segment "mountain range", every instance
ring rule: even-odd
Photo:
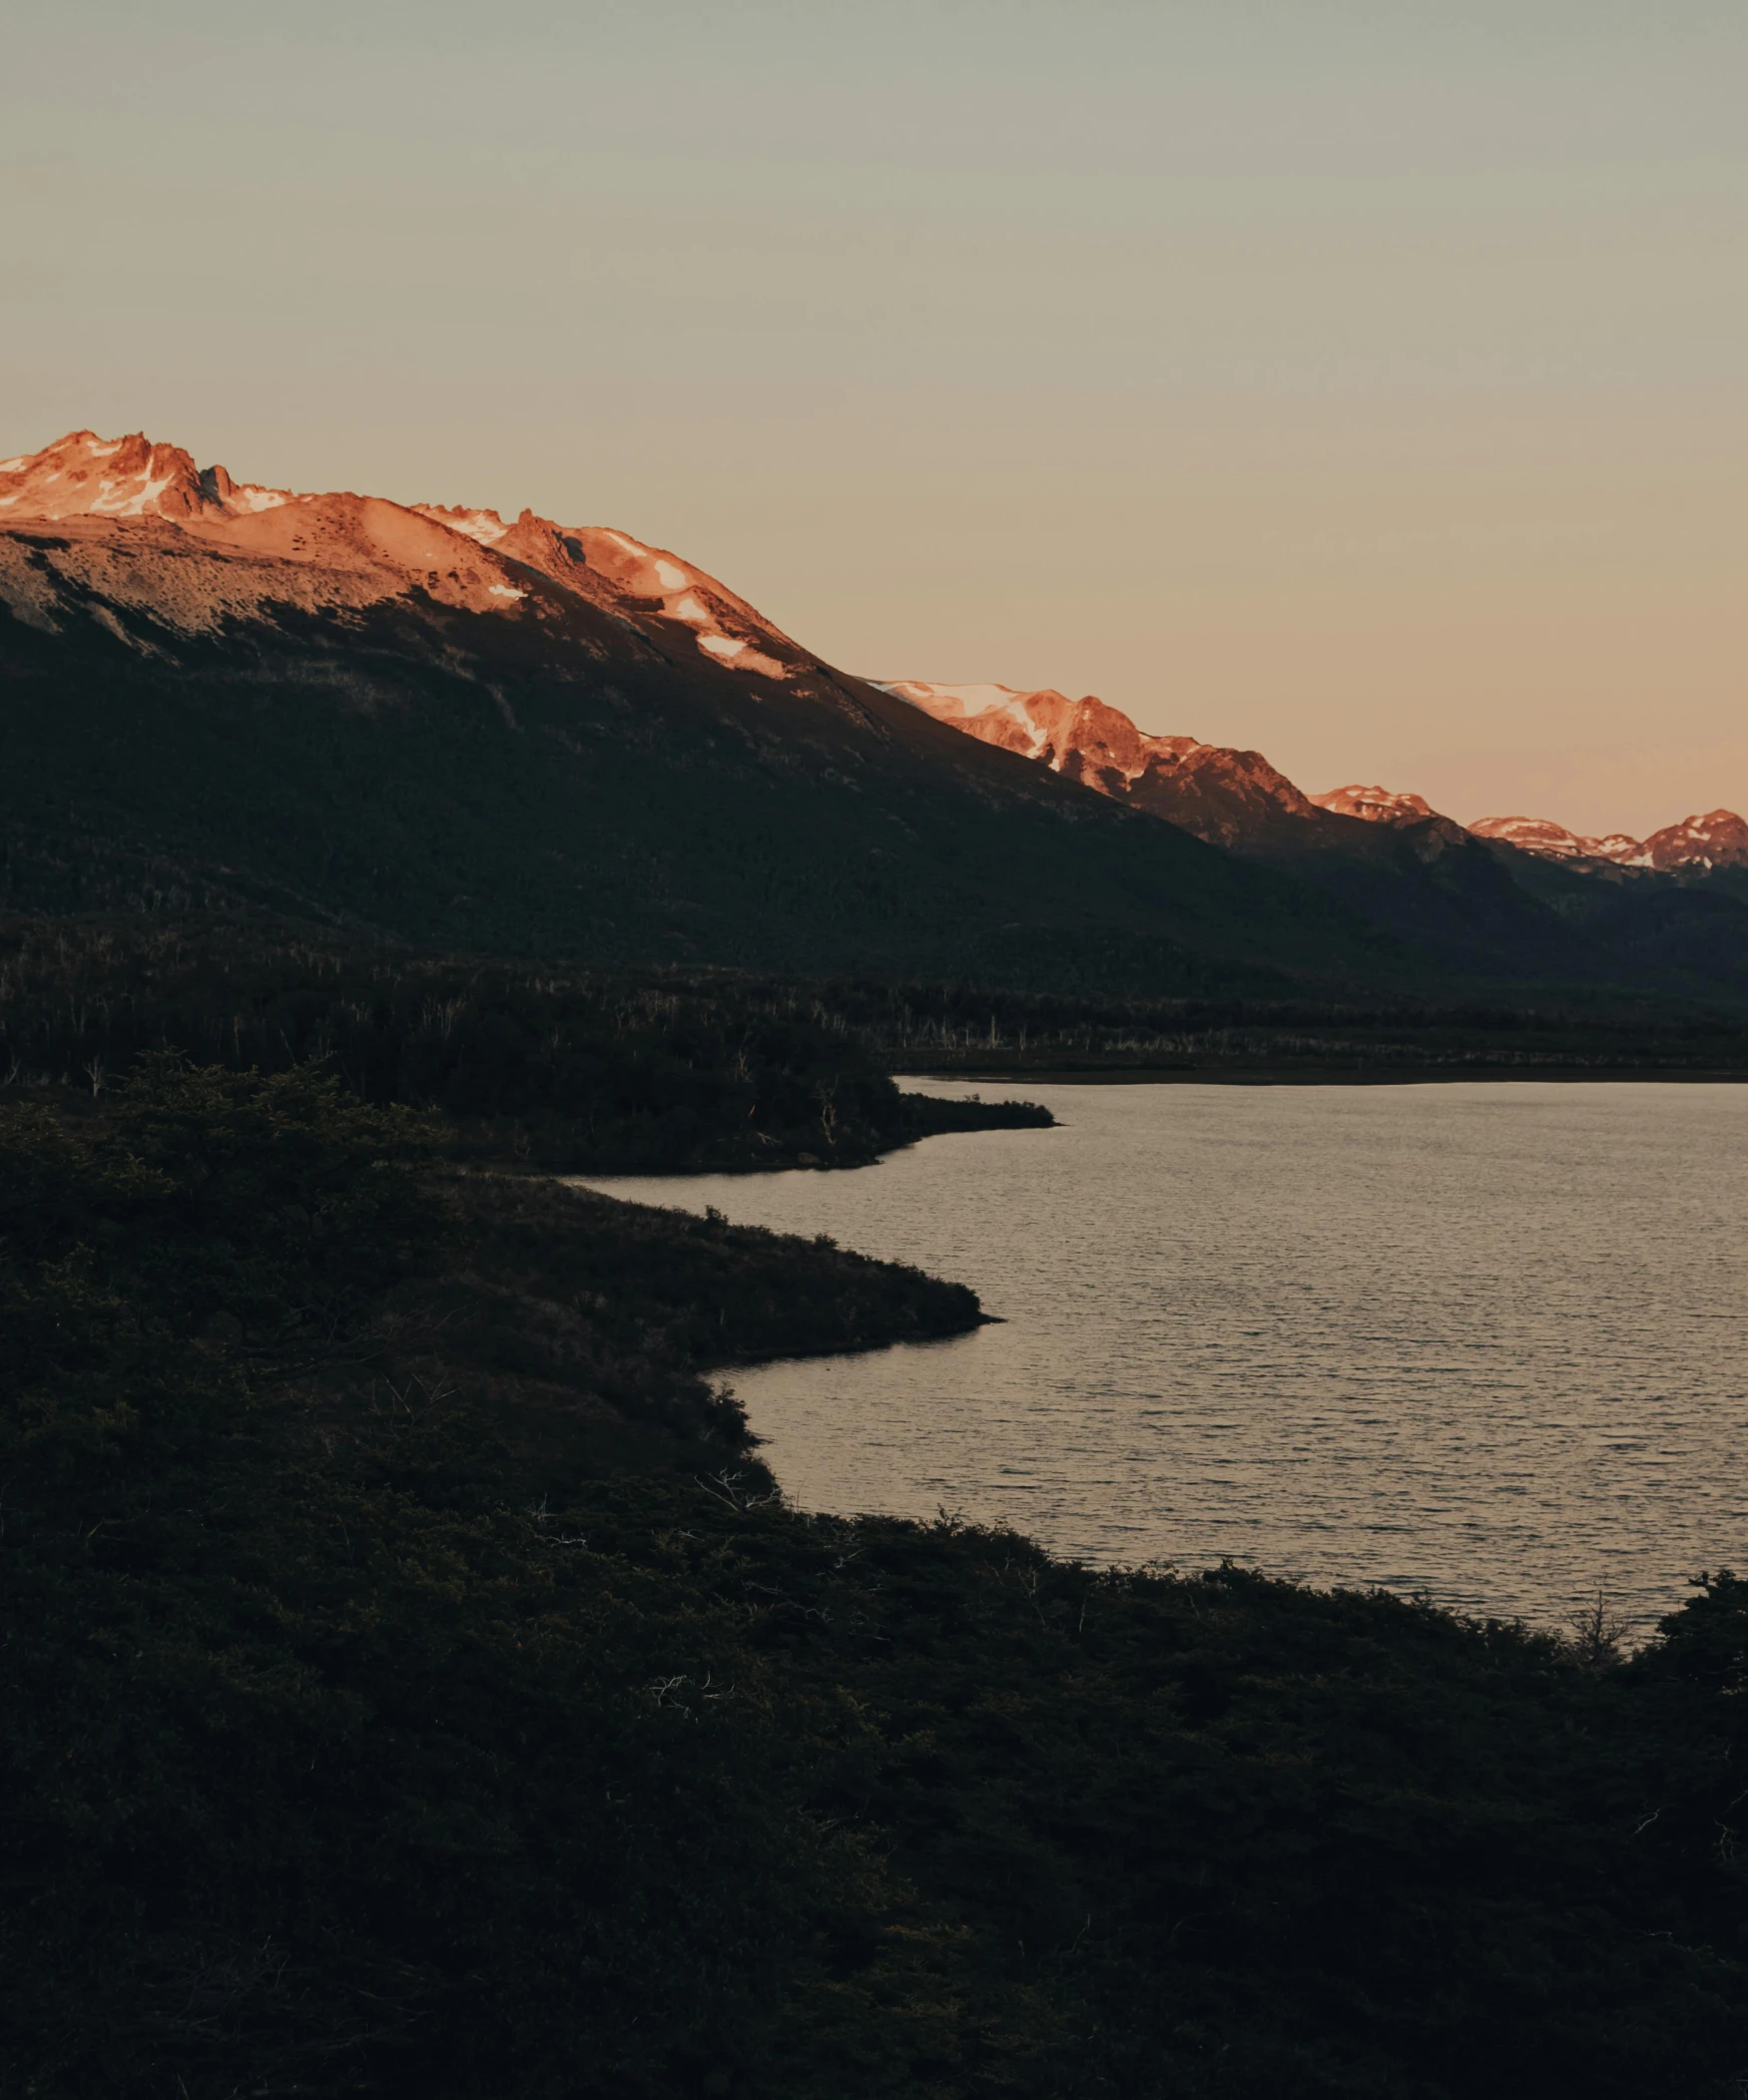
[[[1545,818],[1501,815],[1456,826],[1417,793],[1355,784],[1308,796],[1259,753],[1202,744],[1191,737],[1142,734],[1130,719],[1091,695],[1076,702],[1051,689],[1026,692],[999,685],[950,685],[901,680],[883,688],[977,740],[1021,754],[1118,798],[1134,801],[1214,842],[1242,850],[1272,839],[1324,840],[1335,836],[1318,811],[1399,828],[1430,823],[1509,845],[1521,852],[1602,873],[1615,868],[1675,873],[1748,866],[1748,822],[1726,808],[1690,815],[1640,840],[1623,833],[1590,838]]]
[[[1727,811],[1643,841],[1576,840],[1455,824],[1414,796],[1354,788],[1309,797],[1258,755],[1143,733],[1097,699],[865,680],[826,664],[695,564],[619,530],[480,509],[248,484],[172,445],[80,431],[0,463],[0,900],[12,908],[93,913],[263,910],[452,949],[1133,991],[1610,984],[1693,994],[1748,993],[1748,908],[1731,885],[1748,843]]]

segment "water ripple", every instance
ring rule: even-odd
[[[1090,1086],[1030,1089],[1061,1118],[1061,1129],[938,1138],[863,1172],[600,1182],[615,1192],[839,1241],[971,1284],[1006,1323],[948,1343],[757,1369],[735,1379],[785,1489],[804,1506],[1007,1520],[1059,1550],[1101,1562],[1236,1560],[1324,1584],[1377,1584],[1485,1614],[1559,1620],[1601,1585],[1643,1620],[1678,1604],[1690,1572],[1748,1558],[1744,1259],[1748,1252],[1748,1089],[1673,1085],[1457,1085],[1369,1088]]]

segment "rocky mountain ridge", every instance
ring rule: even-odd
[[[1398,825],[1420,822],[1439,815],[1424,798],[1414,793],[1354,784],[1310,797],[1318,807],[1370,821]]]
[[[1498,839],[1543,858],[1596,872],[1617,868],[1671,873],[1748,866],[1748,824],[1738,813],[1720,808],[1704,813],[1694,813],[1639,840],[1624,832],[1598,837],[1575,833],[1551,820],[1515,816],[1479,819],[1468,827],[1477,837]]]
[[[0,527],[42,522],[105,528],[11,564],[0,588],[18,619],[55,631],[53,575],[94,589],[192,634],[288,602],[307,610],[377,603],[415,587],[443,605],[506,615],[529,599],[528,570],[650,635],[687,640],[711,663],[784,681],[818,663],[723,585],[678,557],[611,528],[561,526],[525,510],[509,525],[494,512],[335,493],[307,494],[235,482],[223,465],[201,469],[186,450],[135,434],[110,441],[76,430],[34,454],[0,461]],[[140,560],[141,542],[114,529],[134,521],[170,522],[202,553],[220,553],[224,562],[182,563],[173,583],[164,561]],[[159,539],[172,560],[195,549]]]
[[[1152,809],[1213,842],[1237,849],[1280,844],[1298,827],[1302,849],[1353,844],[1352,833],[1335,833],[1317,820],[1321,814],[1399,829],[1428,825],[1449,844],[1461,832],[1587,872],[1634,868],[1669,874],[1748,865],[1748,822],[1727,808],[1689,816],[1640,840],[1624,833],[1589,838],[1547,819],[1516,816],[1485,818],[1460,826],[1417,793],[1354,784],[1309,796],[1259,753],[1207,745],[1190,736],[1156,736],[1141,732],[1128,717],[1092,695],[1075,701],[1051,688],[1028,692],[992,684],[955,686],[919,681],[884,682],[881,688],[969,736],[1020,754],[1112,795]]]
[[[1323,810],[1259,752],[1226,749],[1186,736],[1155,736],[1140,732],[1130,718],[1091,695],[1076,701],[1052,689],[1023,692],[997,685],[951,686],[918,681],[878,682],[882,690],[976,740],[1020,755],[1113,797],[1170,819],[1211,843],[1240,849],[1269,837],[1285,838],[1298,828],[1334,838],[1346,828],[1347,811],[1330,825]]]

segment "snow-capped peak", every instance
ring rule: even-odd
[[[1468,827],[1476,836],[1503,841],[1541,858],[1578,862],[1608,862],[1624,867],[1670,871],[1687,868],[1748,865],[1748,824],[1735,812],[1722,808],[1703,814],[1693,814],[1640,840],[1622,832],[1598,836],[1578,834],[1551,820],[1517,816],[1478,819]]]
[[[1204,745],[1191,735],[1161,736],[1142,733],[1129,717],[1092,695],[1074,701],[1052,688],[1023,692],[996,684],[949,685],[920,681],[875,682],[883,690],[969,736],[1040,763],[1107,795],[1159,814],[1212,842],[1241,845],[1278,832],[1280,824],[1322,819],[1302,792],[1259,754]]]
[[[634,620],[653,619],[690,629],[696,648],[712,662],[777,678],[792,677],[800,653],[765,620],[712,579],[664,549],[652,547],[613,527],[562,527],[525,509],[511,526],[494,510],[419,503],[411,507],[421,516],[552,577],[570,589],[588,584],[590,596],[601,590]]]
[[[1499,840],[1543,858],[1570,859],[1617,856],[1602,854],[1602,841],[1570,830],[1554,821],[1517,815],[1477,819],[1466,827],[1480,838]]]
[[[1437,815],[1430,803],[1420,794],[1355,784],[1311,796],[1311,801],[1323,809],[1364,820],[1399,826],[1420,822]]]
[[[952,685],[929,681],[875,681],[870,683],[956,729],[1069,774],[1102,785],[1108,776],[1126,784],[1137,780],[1152,765],[1170,767],[1199,747],[1194,737],[1150,737],[1138,730],[1130,718],[1090,694],[1076,701],[1054,689],[1022,691],[991,683]]]
[[[1640,848],[1651,866],[1658,868],[1699,865],[1704,867],[1748,865],[1748,822],[1731,810],[1720,808],[1701,814],[1695,813],[1650,835]]]
[[[291,501],[289,492],[234,483],[222,465],[201,472],[191,455],[181,448],[151,441],[140,432],[109,441],[84,430],[69,433],[37,453],[0,461],[0,522],[33,518],[59,520],[79,516],[177,519],[254,514]]]
[[[457,506],[416,504],[410,507],[418,513],[485,546],[491,546],[502,540],[511,529],[495,510],[470,510]]]
[[[560,527],[525,510],[511,524],[493,509],[427,504],[403,505],[345,494],[314,496],[234,481],[223,465],[200,469],[191,453],[136,433],[112,440],[78,429],[36,452],[0,460],[0,527],[34,521],[156,520],[259,556],[378,579],[369,588],[438,589],[453,602],[502,614],[525,604],[531,594],[501,564],[531,568],[654,635],[680,632],[708,663],[789,680],[813,661],[736,595],[672,554],[610,527]],[[433,525],[492,558],[488,573],[464,561],[456,571],[430,536]],[[293,507],[294,524],[282,532],[270,526],[263,514]],[[204,620],[212,610],[190,609],[187,616]]]

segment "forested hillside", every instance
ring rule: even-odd
[[[278,1072],[314,1059],[361,1099],[441,1112],[453,1155],[558,1171],[645,1172],[857,1165],[931,1131],[1048,1122],[1045,1112],[999,1098],[1031,1076],[1084,1077],[1137,1071],[1199,1078],[1711,1077],[1748,1074],[1748,1021],[1726,1004],[1605,994],[1531,995],[1516,1002],[1060,996],[922,979],[807,978],[679,967],[614,968],[433,954],[252,915],[159,923],[125,915],[111,920],[0,919],[0,1088],[18,1097],[98,1104],[145,1054],[169,1048],[234,1069]],[[893,1083],[905,1071],[987,1076],[991,1100],[942,1102]]]
[[[244,1073],[318,1065],[360,1100],[439,1113],[449,1155],[555,1172],[642,1172],[858,1166],[932,1131],[1049,1124],[1048,1112],[1018,1102],[939,1101],[900,1091],[883,1067],[876,1044],[814,986],[719,973],[616,971],[437,956],[251,918],[156,926],[125,918],[109,926],[36,919],[0,925],[0,1092],[95,1108],[148,1057],[173,1050]]]

